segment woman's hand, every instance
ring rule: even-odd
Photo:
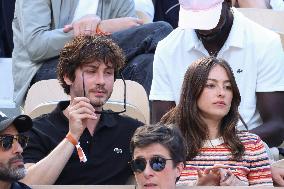
[[[239,179],[237,176],[235,176],[231,170],[233,168],[232,166],[216,164],[213,167],[205,169],[204,173],[211,172],[209,171],[215,170],[215,172],[218,172],[220,176],[219,185],[222,186],[247,186],[249,185]]]
[[[198,186],[220,186],[220,174],[218,169],[213,169],[211,170],[206,171],[198,170],[197,169],[198,174],[198,178],[196,184]]]
[[[227,169],[219,168],[220,176],[221,177],[220,182],[220,186],[246,186],[245,182],[241,181],[238,177],[233,174],[230,169]]]

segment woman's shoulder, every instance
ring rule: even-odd
[[[253,133],[247,132],[249,131],[239,131],[238,130],[237,135],[242,143],[244,144],[259,143],[261,140],[259,136]]]
[[[238,130],[237,135],[241,140],[242,138],[245,139],[258,140],[261,138],[259,136],[253,133],[246,131],[239,131]]]

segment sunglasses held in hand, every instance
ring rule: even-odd
[[[24,135],[18,134],[20,135],[1,135],[0,137],[0,141],[2,148],[6,151],[10,149],[11,149],[12,146],[15,139],[18,142],[23,149],[27,146],[28,140],[30,138]]]
[[[154,156],[149,159],[150,166],[154,171],[158,172],[162,171],[165,167],[166,165],[166,161],[169,160],[173,160],[171,159],[167,159],[163,157],[157,156]],[[130,162],[129,162],[133,171],[133,172],[142,173],[145,169],[147,164],[147,160],[144,158],[137,158],[135,159],[134,159]]]

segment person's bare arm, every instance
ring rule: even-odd
[[[87,15],[69,25],[65,25],[63,31],[67,33],[73,30],[75,36],[84,35],[92,35],[96,34],[97,27],[102,31],[108,33],[112,33],[120,31],[131,28],[137,26],[143,25],[143,21],[140,19],[132,17],[127,17],[117,18],[102,20],[97,16],[95,15]]]
[[[236,0],[237,3],[240,8],[265,8],[263,9],[267,8],[270,8],[269,1],[270,0]]]
[[[112,19],[102,20],[98,26],[101,31],[106,32],[112,33],[120,31],[127,29],[129,29],[133,27],[142,25],[144,21],[138,18],[130,17],[123,17],[121,18],[116,18]]]
[[[159,122],[162,116],[172,108],[176,106],[175,102],[173,101],[158,101],[154,100],[156,101],[152,101],[152,106],[151,119],[151,123],[155,124],[155,123]]]
[[[50,185],[54,184],[60,174],[71,156],[74,149],[74,145],[66,139],[63,139],[51,153],[37,163],[28,163],[24,165],[27,167],[27,174],[22,181],[24,183],[28,185]],[[87,119],[91,119],[93,120],[97,119],[95,114],[95,110],[86,97],[75,97],[72,102],[67,109],[69,122],[69,133],[78,141],[83,132],[87,125],[85,124]]]
[[[89,14],[84,16],[78,20],[75,21],[71,24],[65,25],[63,30],[66,34],[67,33],[73,30],[74,36],[85,35],[92,35],[96,34],[96,30],[97,26],[101,20],[100,19],[97,15],[93,14]]]
[[[258,92],[257,95],[257,107],[259,111],[261,117],[263,121],[262,125],[256,128],[250,131],[260,136],[261,139],[267,143],[269,147],[278,146],[283,142],[284,138],[284,92]]]
[[[49,155],[40,161],[36,163],[26,163],[25,166],[27,170],[27,175],[21,181],[26,184],[29,185],[50,185],[54,184],[60,174],[65,166],[71,155],[74,149],[74,146],[69,142],[65,139],[49,154]]]

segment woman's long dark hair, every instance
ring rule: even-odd
[[[229,65],[225,60],[212,57],[206,57],[200,59],[193,63],[191,65],[185,73],[179,104],[168,112],[162,117],[161,122],[165,124],[176,124],[180,128],[182,133],[185,138],[187,146],[187,160],[190,160],[198,154],[204,143],[208,138],[208,130],[207,126],[200,115],[200,112],[197,105],[197,101],[201,94],[206,84],[209,73],[214,66],[219,65],[225,69],[231,83],[233,96],[230,109],[227,115],[222,119],[220,131],[225,143],[228,145],[233,157],[237,160],[241,159],[244,153],[244,147],[237,135],[237,131],[236,127],[239,117],[238,109],[241,99],[239,91],[232,71]]]

